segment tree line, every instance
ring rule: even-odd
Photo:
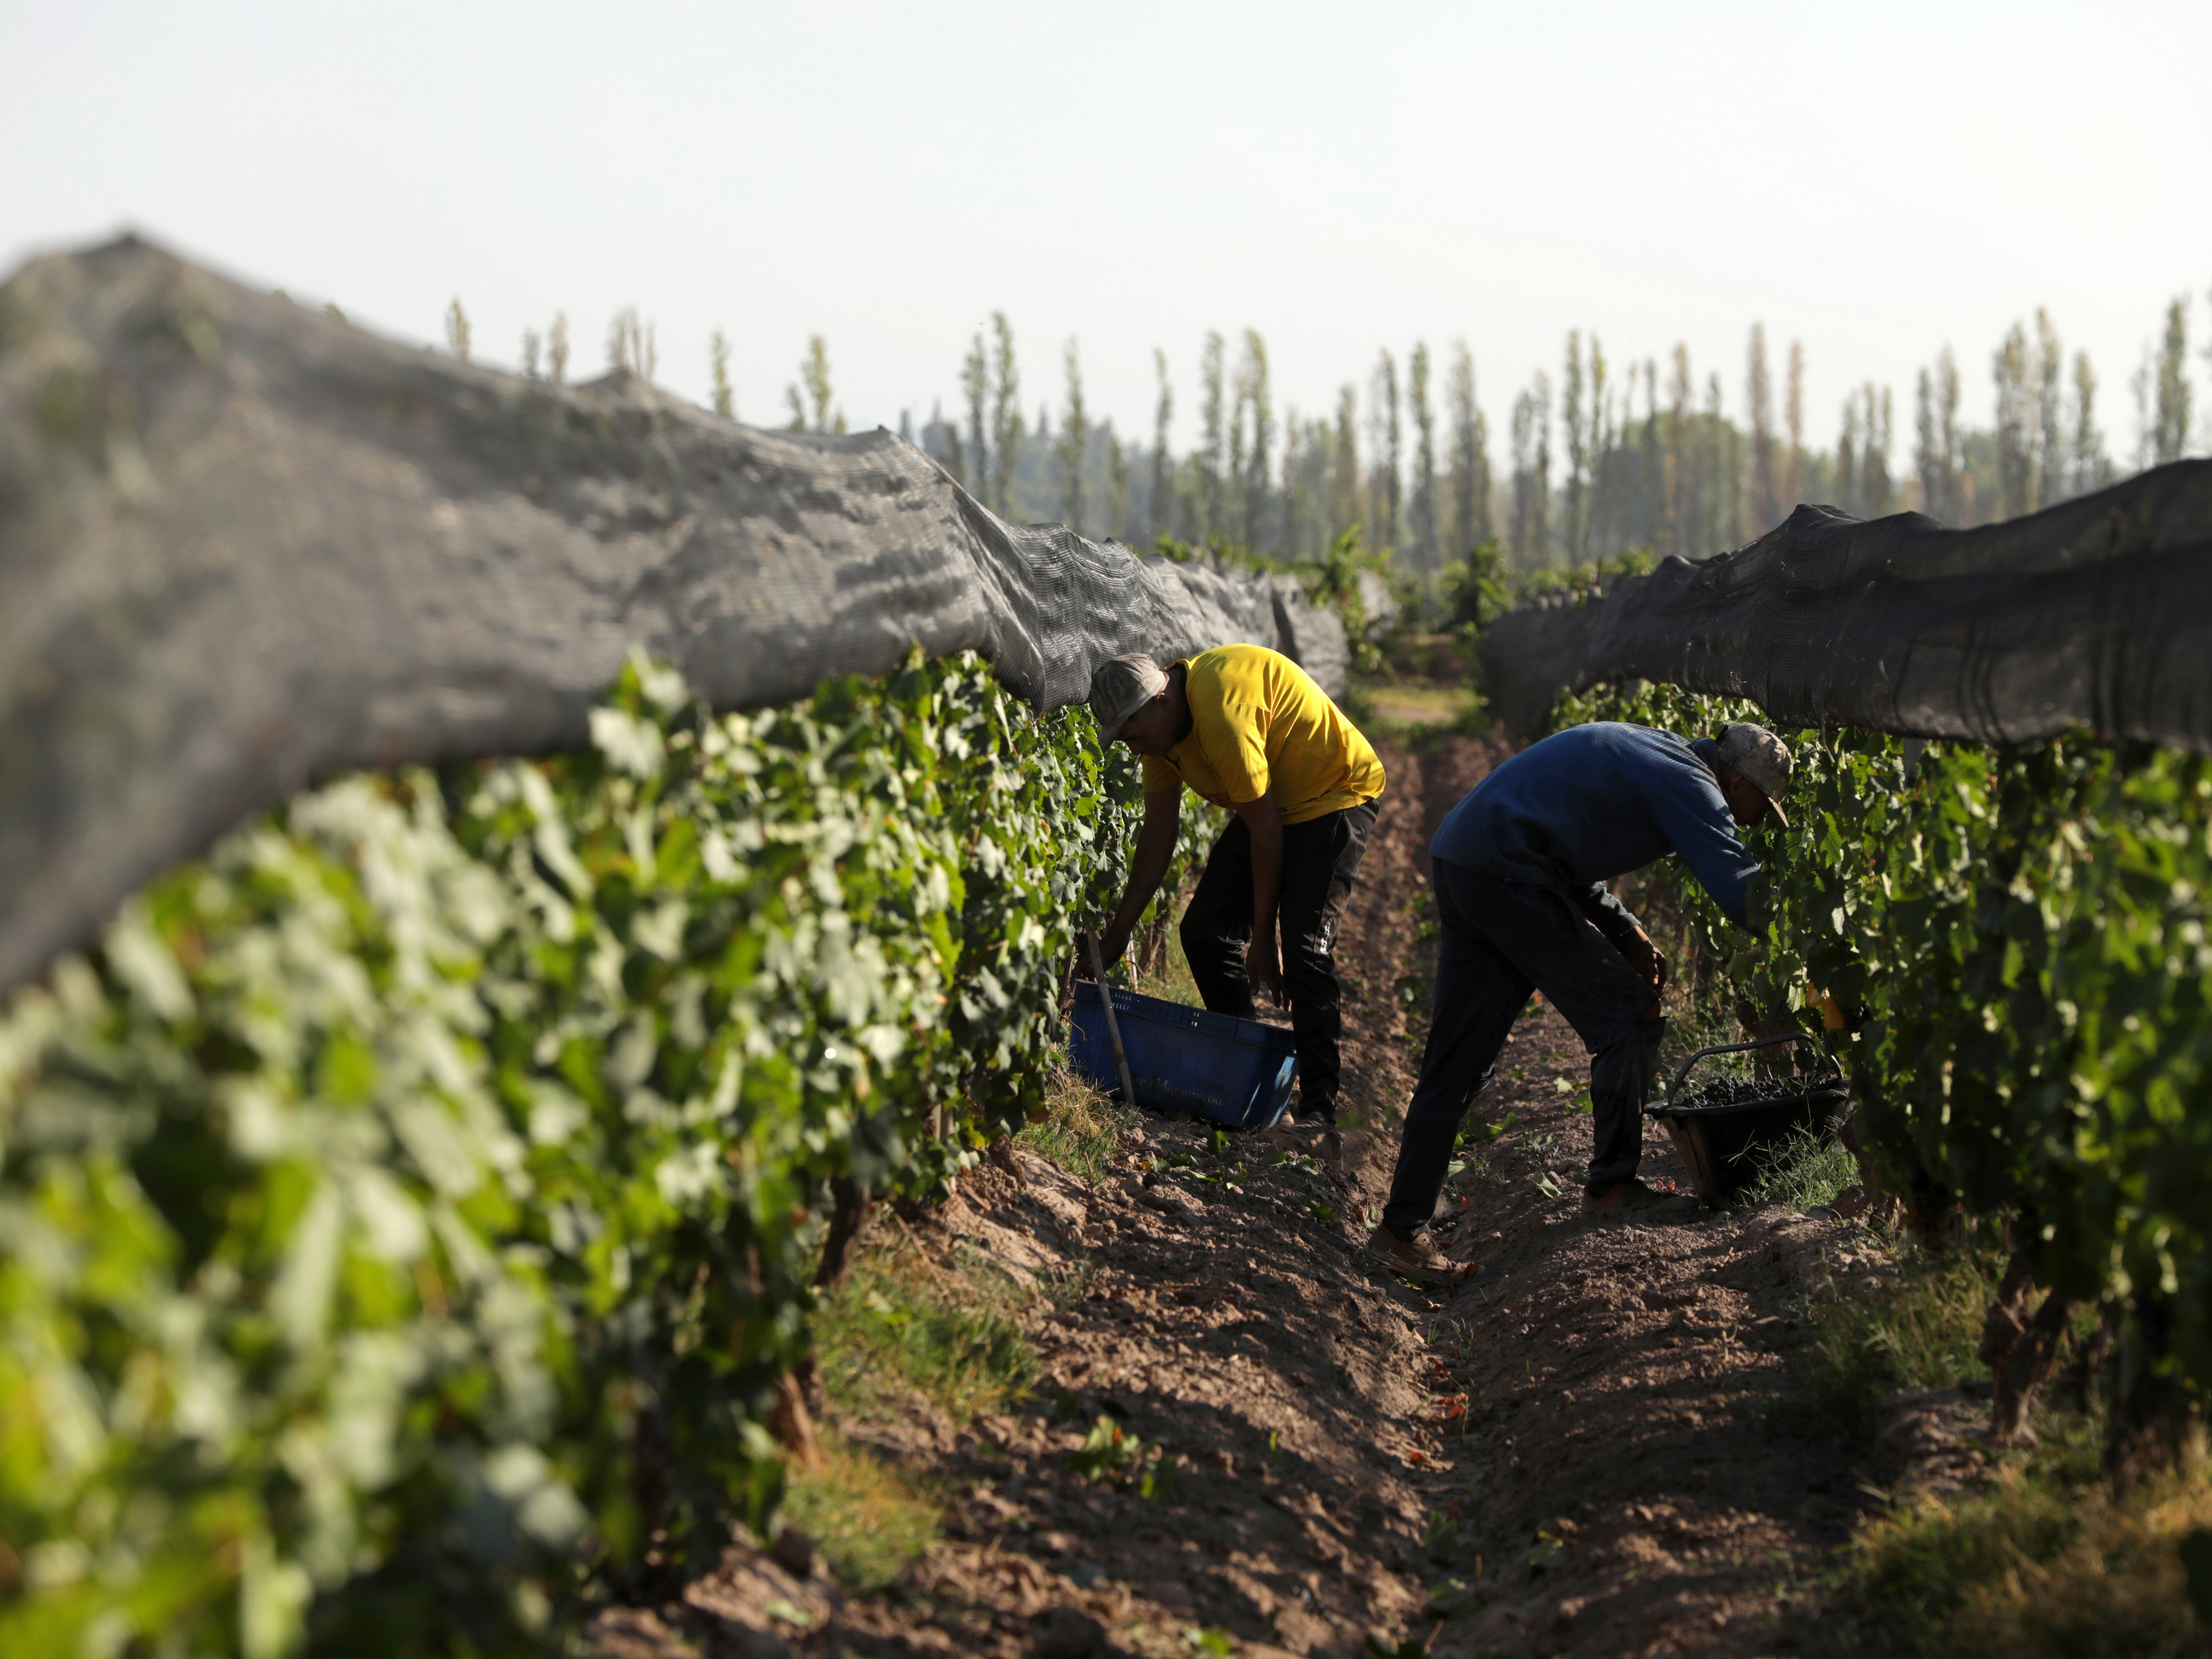
[[[1019,521],[1064,521],[1084,533],[1148,547],[1160,539],[1230,544],[1291,559],[1319,559],[1352,526],[1413,572],[1436,573],[1492,539],[1522,571],[1580,563],[1638,549],[1700,559],[1756,538],[1802,501],[1824,502],[1864,518],[1913,507],[1956,528],[2019,515],[2186,453],[2194,434],[2188,295],[2173,298],[2131,381],[2135,442],[2124,458],[2110,453],[2096,370],[2086,351],[2068,352],[2048,312],[2012,324],[1990,356],[1996,420],[1985,428],[1962,423],[1962,370],[1948,344],[1915,376],[1909,434],[1899,434],[1894,389],[1868,380],[1846,393],[1827,447],[1808,442],[1802,343],[1772,349],[1763,323],[1748,330],[1740,399],[1731,410],[1720,368],[1694,364],[1687,346],[1616,367],[1594,330],[1567,332],[1557,375],[1540,370],[1511,398],[1501,444],[1478,397],[1475,361],[1466,341],[1379,351],[1364,381],[1342,384],[1332,408],[1316,414],[1276,404],[1267,341],[1257,330],[1205,334],[1198,354],[1194,442],[1182,438],[1176,388],[1165,350],[1153,350],[1157,396],[1149,434],[1125,434],[1089,411],[1078,341],[1062,343],[1056,387],[1029,413],[1014,329],[1003,311],[974,335],[959,365],[957,403],[899,427],[994,512]],[[785,398],[786,425],[799,431],[843,432],[825,338],[812,335]],[[609,329],[608,365],[653,378],[658,356],[652,327],[627,308]],[[544,335],[525,331],[523,364],[531,376],[564,380],[569,351],[565,316]],[[734,419],[727,339],[718,329],[708,342],[713,406]],[[469,356],[470,324],[458,299],[446,319],[448,349]]]

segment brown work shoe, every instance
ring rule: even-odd
[[[1663,1188],[1653,1188],[1637,1177],[1612,1184],[1596,1195],[1585,1192],[1582,1212],[1586,1218],[1611,1218],[1632,1216],[1641,1218],[1656,1220],[1688,1218],[1698,1213],[1703,1206],[1694,1196],[1673,1190],[1671,1184]]]
[[[1479,1271],[1478,1264],[1453,1261],[1438,1249],[1425,1231],[1410,1243],[1400,1241],[1384,1226],[1378,1225],[1370,1236],[1366,1249],[1369,1258],[1394,1274],[1425,1288],[1451,1289],[1460,1285]]]

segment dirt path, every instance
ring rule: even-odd
[[[612,1613],[599,1626],[601,1655],[739,1654],[1188,1655],[1211,1650],[1352,1656],[1411,1638],[1437,1654],[1759,1654],[1780,1650],[1808,1564],[1842,1539],[1853,1511],[1855,1478],[1837,1449],[1771,1421],[1793,1326],[1788,1306],[1813,1274],[1863,1272],[1850,1227],[1775,1212],[1664,1227],[1584,1223],[1577,1207],[1590,1121],[1575,1109],[1588,1067],[1578,1042],[1547,1008],[1516,1030],[1488,1116],[1518,1120],[1455,1181],[1447,1247],[1483,1270],[1446,1303],[1368,1272],[1359,1253],[1395,1159],[1395,1127],[1419,1060],[1427,833],[1493,756],[1462,740],[1428,760],[1387,754],[1392,783],[1339,949],[1347,970],[1346,1105],[1376,1127],[1348,1134],[1341,1182],[1315,1168],[1295,1136],[1244,1137],[1220,1158],[1199,1125],[1148,1117],[1123,1143],[1115,1172],[1093,1189],[1026,1152],[986,1173],[926,1228],[925,1244],[948,1261],[1077,1290],[1035,1298],[1026,1322],[1045,1373],[1029,1401],[957,1437],[925,1412],[875,1440],[884,1453],[933,1470],[952,1495],[945,1535],[884,1595],[850,1598],[744,1547],[677,1607]],[[1137,1448],[1128,1468],[1076,1474],[1102,1418]],[[1182,1466],[1164,1492],[1138,1489],[1152,1448]],[[1647,1147],[1647,1174],[1680,1176],[1669,1148]],[[1457,1616],[1432,1614],[1433,1590]]]

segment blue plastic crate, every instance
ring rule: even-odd
[[[1290,1030],[1238,1017],[1217,1013],[1114,988],[1114,1006],[1139,1106],[1158,1109],[1172,1109],[1237,1127],[1267,1127],[1277,1121],[1287,1105],[1297,1066]],[[1077,981],[1069,1057],[1075,1070],[1109,1092],[1119,1092],[1119,1078],[1097,983]]]

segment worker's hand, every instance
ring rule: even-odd
[[[1285,1006],[1285,996],[1282,981],[1279,946],[1275,933],[1271,929],[1262,934],[1257,932],[1247,947],[1246,962],[1249,977],[1255,993],[1264,993],[1277,1007]]]
[[[1668,977],[1668,963],[1664,957],[1644,931],[1639,927],[1632,936],[1620,941],[1619,949],[1633,970],[1651,983],[1656,989],[1663,989]]]

